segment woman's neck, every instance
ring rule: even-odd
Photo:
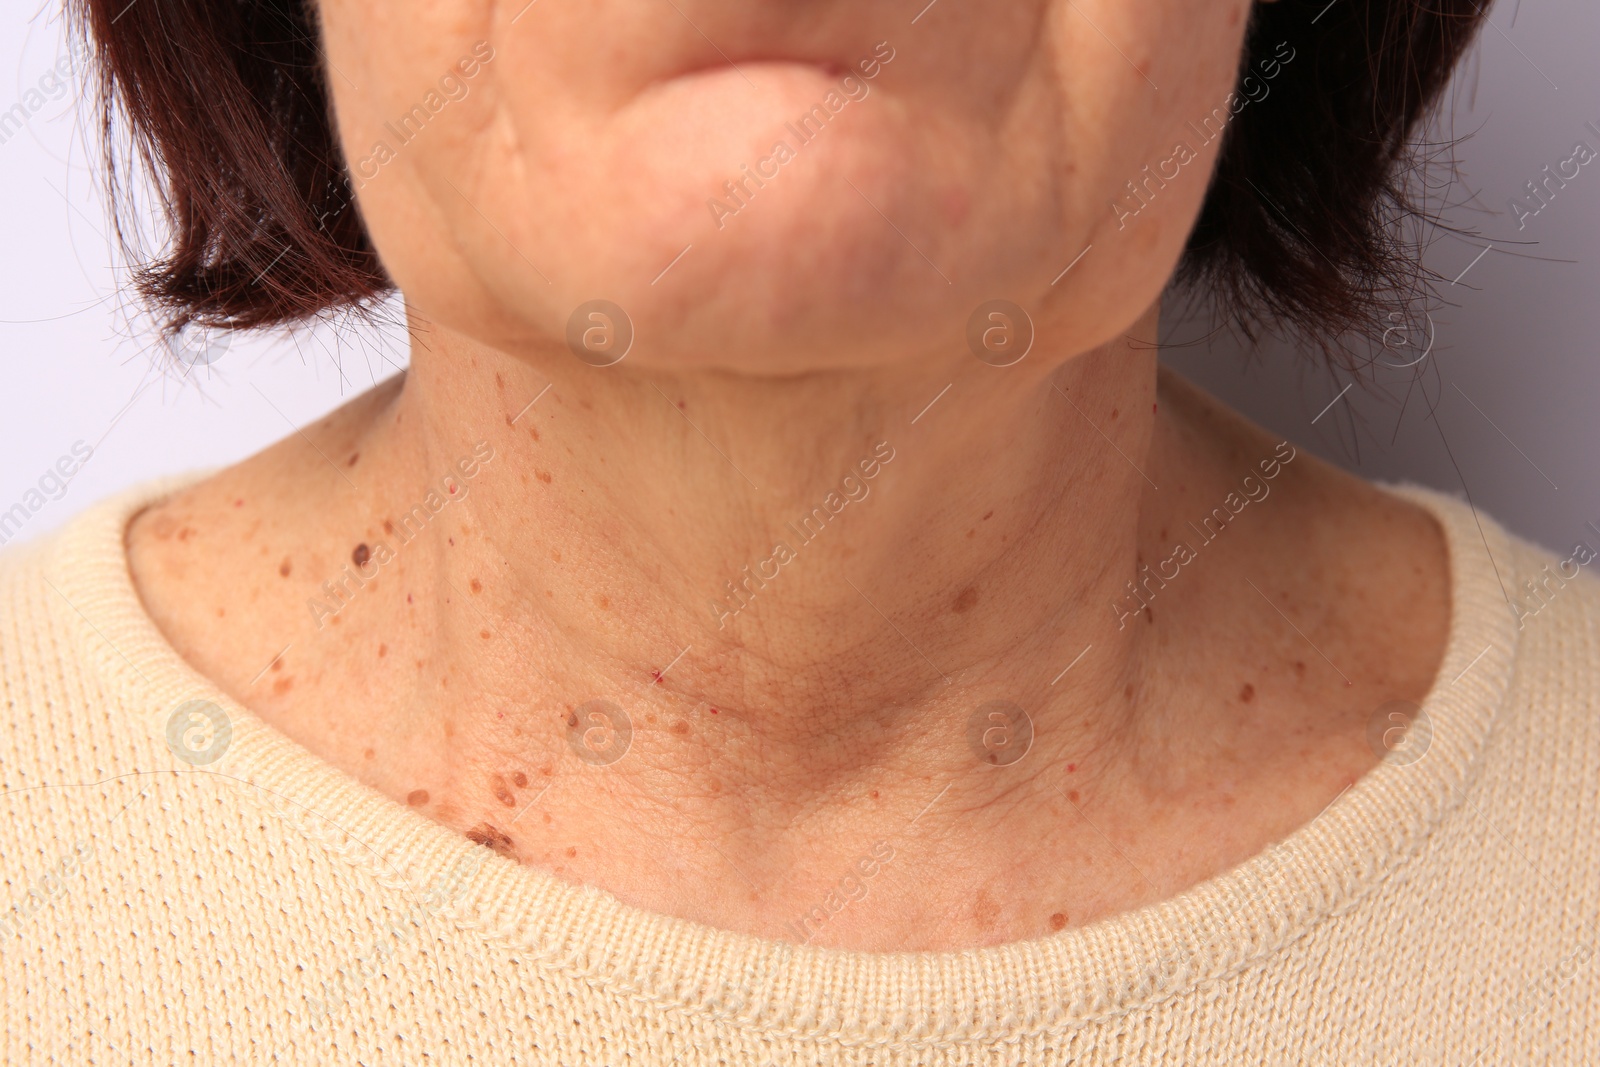
[[[1432,633],[1403,598],[1433,607],[1442,576],[1371,568],[1357,579],[1341,567],[1376,499],[1306,456],[1286,463],[1274,442],[1174,379],[1158,385],[1154,347],[1125,339],[1048,368],[1043,350],[1011,369],[938,354],[860,374],[813,374],[780,381],[521,361],[440,331],[419,328],[408,376],[140,518],[128,535],[135,575],[156,620],[197,668],[315,753],[491,847],[650,908],[774,936],[858,854],[888,840],[899,853],[906,912],[831,923],[821,942],[869,947],[931,947],[1029,936],[1062,914],[1075,923],[1190,884],[1296,825],[1376,760],[1362,740],[1367,712],[1385,699],[1426,692],[1438,648],[1425,642],[1397,666],[1381,625],[1360,631],[1338,612],[1282,623],[1334,580],[1372,586],[1397,623]],[[1214,814],[1249,796],[1273,796],[1203,849],[1192,842]],[[1112,839],[1138,840],[1141,862],[1081,863]],[[1330,494],[1359,504],[1342,532],[1324,518]],[[1036,896],[998,905],[981,888],[996,879]],[[929,928],[931,916],[983,897],[953,926]],[[1272,494],[1234,512],[1248,474]],[[1406,512],[1404,535],[1419,545],[1431,520]],[[235,545],[231,568],[206,546]],[[1154,337],[1153,313],[1132,335]]]

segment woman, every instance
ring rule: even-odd
[[[115,121],[157,166],[172,208],[170,244],[140,279],[175,330],[270,327],[403,292],[413,346],[410,370],[246,462],[109,500],[41,547],[5,558],[5,854],[22,876],[4,957],[10,1060],[765,1064],[1593,1062],[1600,1032],[1592,979],[1599,602],[1587,544],[1550,556],[1444,494],[1362,483],[1254,427],[1156,366],[1157,307],[1177,271],[1247,324],[1295,325],[1327,346],[1380,317],[1406,262],[1387,229],[1413,133],[1483,16],[1473,0],[1037,1],[1010,4],[432,3],[83,1]]]

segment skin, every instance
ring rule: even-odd
[[[142,512],[128,528],[129,561],[145,604],[179,653],[262,718],[360,781],[502,853],[648,909],[762,936],[872,951],[950,949],[1038,937],[1169,897],[1238,863],[1307,822],[1378,761],[1365,732],[1380,704],[1425,696],[1439,668],[1451,611],[1442,533],[1429,515],[1299,452],[1210,544],[1189,529],[1289,448],[1156,365],[1156,306],[1203,196],[1211,146],[1122,230],[1106,203],[1230,90],[1248,9],[1162,0],[1036,0],[989,9],[941,3],[912,26],[899,5],[813,3],[777,13],[733,3],[533,5],[325,2],[323,18],[340,134],[355,160],[479,40],[495,49],[462,95],[359,185],[360,208],[409,309],[412,369],[277,445]],[[896,58],[720,230],[704,204],[882,40]],[[602,370],[573,357],[562,339],[570,310],[599,294],[626,307],[638,337],[626,360]],[[998,294],[1028,309],[1038,336],[1025,360],[1001,369],[975,359],[961,340],[974,307]],[[994,766],[968,739],[975,712],[993,700],[1024,708],[1034,737],[1022,758]],[[594,698],[625,708],[631,744],[614,763],[580,759],[568,723]],[[893,453],[815,539],[802,545],[785,526],[824,501],[877,450]],[[1141,610],[1118,609],[1141,566],[1168,560],[1181,539],[1197,551]],[[782,540],[796,551],[738,612],[710,605]],[[394,530],[453,471],[457,492],[411,539]],[[367,579],[335,601],[321,588],[356,559]],[[468,477],[455,466],[477,448],[493,456]]]

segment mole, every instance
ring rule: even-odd
[[[347,463],[347,467],[354,467],[359,459],[359,451],[351,455]]]
[[[1249,683],[1245,683],[1240,693],[1239,699],[1243,702],[1248,703],[1252,701],[1255,695],[1255,689],[1253,685]]]
[[[473,578],[468,585],[473,593],[479,593],[482,589],[482,585],[479,579]]]
[[[292,562],[290,558],[285,557],[278,569],[280,576],[286,578],[290,576],[292,569]]]
[[[430,798],[429,792],[424,789],[416,789],[407,794],[407,804],[412,807],[419,807],[427,804]]]
[[[490,848],[498,854],[510,856],[513,852],[513,839],[503,831],[486,821],[467,831],[465,836],[473,842]]]
[[[1058,912],[1052,914],[1049,918],[1049,926],[1052,931],[1058,931],[1062,929],[1067,925],[1068,919],[1067,914]]]
[[[551,484],[553,480],[551,472],[535,470],[536,477],[542,482],[546,484]]]
[[[370,550],[367,544],[361,543],[354,547],[352,554],[352,559],[357,567],[363,566],[370,558]]]
[[[519,788],[526,787],[528,779],[524,773],[519,771],[514,774],[512,779],[515,786]]]
[[[510,789],[502,777],[494,774],[491,779],[491,787],[497,800],[505,806],[510,807],[515,806],[515,798]]]
[[[968,611],[978,602],[979,596],[976,586],[967,586],[955,599],[952,609],[954,613],[960,614]]]
[[[385,519],[383,525],[385,532],[392,534],[394,530],[391,520]]]

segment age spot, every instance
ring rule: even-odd
[[[491,778],[491,788],[497,800],[505,806],[510,807],[515,806],[515,798],[502,776],[496,775]]]

